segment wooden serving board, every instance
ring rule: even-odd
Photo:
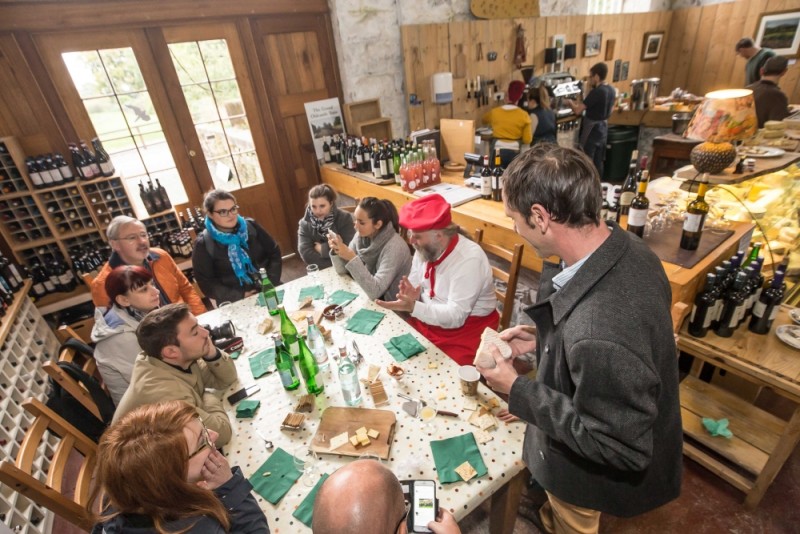
[[[540,17],[540,11],[539,0],[471,0],[470,7],[472,13],[475,17],[485,19],[497,19],[531,17]]]
[[[336,454],[346,456],[359,457],[364,454],[374,454],[383,459],[388,459],[396,422],[396,417],[393,411],[362,408],[338,407],[329,407],[323,413],[316,433],[312,439],[311,448],[318,453]],[[330,439],[346,431],[350,437],[362,426],[368,430],[373,429],[380,432],[379,438],[371,439],[370,445],[354,447],[350,441],[334,450],[330,450]]]

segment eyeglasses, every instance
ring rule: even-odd
[[[238,205],[234,205],[232,208],[228,209],[213,210],[213,213],[215,213],[219,215],[224,217],[229,215],[230,214],[234,215],[238,213],[240,207]]]
[[[410,509],[410,505],[409,501],[405,501],[405,510],[393,532],[395,533],[399,530],[401,526],[406,520],[408,516]]]
[[[148,232],[141,232],[136,234],[132,234],[124,237],[116,238],[113,240],[121,241],[125,241],[129,243],[133,243],[139,240],[148,240]]]
[[[202,442],[198,448],[198,449],[189,455],[189,460],[196,456],[206,448],[211,447],[213,444],[210,438],[209,431],[198,416],[198,420],[202,428],[201,433]]]

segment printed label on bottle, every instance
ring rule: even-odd
[[[100,168],[103,174],[109,174],[113,173],[115,169],[114,169],[113,165],[109,162],[105,162],[100,164]]]
[[[55,285],[48,279],[43,282],[45,288],[47,292],[51,292],[55,291]]]
[[[282,384],[285,388],[290,387],[294,384],[295,380],[293,375],[290,370],[279,370],[279,374]]]
[[[326,163],[330,163],[331,161],[331,154],[329,151],[323,153],[324,155],[324,162]]]
[[[768,319],[768,321],[774,321],[774,320],[777,316],[780,309],[780,307],[776,305],[777,306],[773,306],[773,308],[770,313]]]
[[[300,355],[299,342],[300,341],[295,340],[287,345],[288,352],[292,355],[293,359],[299,356]]]
[[[270,297],[265,297],[266,305],[267,303],[268,310],[273,311],[271,310],[276,310],[278,306],[277,298],[273,296],[268,296]]]
[[[46,293],[47,291],[45,287],[42,283],[37,283],[33,285],[33,287],[35,294],[40,295]]]
[[[381,176],[385,176],[388,174],[388,170],[387,161],[385,160],[380,160],[380,164],[379,164]]]
[[[685,222],[684,220],[683,230],[687,232],[697,232],[702,230],[705,214],[698,214],[687,213]]]
[[[631,208],[628,215],[628,226],[633,226],[637,227],[644,226],[646,222],[648,210],[646,209],[637,209]]]
[[[763,315],[766,309],[766,304],[760,301],[759,301],[754,304],[752,311],[752,315],[759,318],[763,317]]]
[[[626,191],[621,194],[619,200],[619,204],[623,206],[630,206],[632,201],[635,196],[635,193],[630,191]]]
[[[59,283],[62,285],[68,285],[72,282],[73,278],[73,277],[69,271],[58,277]]]

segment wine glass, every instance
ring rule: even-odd
[[[432,423],[435,418],[437,414],[437,410],[435,402],[431,399],[427,399],[422,401],[423,405],[420,409],[419,416],[423,423],[422,427],[427,430],[432,429],[433,425]]]
[[[318,458],[316,452],[306,445],[299,445],[293,449],[294,464],[296,468],[303,473],[303,484],[308,487],[312,487],[317,481],[319,474],[317,466]]]

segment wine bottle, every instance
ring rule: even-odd
[[[620,195],[619,206],[617,213],[616,221],[619,222],[622,216],[628,214],[631,203],[637,192],[638,158],[638,150],[633,150],[628,173],[623,183]]]
[[[69,165],[64,158],[59,152],[54,155],[54,162],[62,177],[65,182],[69,182],[74,181],[75,177],[73,172]]]
[[[325,347],[324,339],[318,327],[313,319],[313,314],[307,314],[307,334],[308,344],[320,369],[324,369],[328,367],[329,364],[327,351]]]
[[[715,333],[721,337],[731,337],[739,324],[740,318],[740,313],[743,313],[745,297],[743,290],[746,280],[746,276],[744,272],[739,272],[737,275],[732,287],[727,290],[725,297],[725,301]]]
[[[481,192],[482,198],[487,200],[491,200],[492,196],[492,173],[489,164],[489,156],[485,155],[483,158],[483,168],[481,172]]]
[[[101,173],[104,177],[109,177],[113,175],[115,171],[115,168],[108,154],[103,147],[99,139],[99,138],[94,137],[91,142],[95,152],[95,156]]]
[[[91,167],[92,171],[94,177],[98,177],[102,176],[102,172],[95,156],[92,154],[84,140],[80,140],[80,146],[82,155],[85,161],[88,162]]]
[[[330,146],[328,142],[329,137],[324,135],[322,149],[323,155],[323,159],[324,163],[331,163],[331,153]]]
[[[703,181],[699,183],[697,197],[688,204],[686,218],[683,225],[682,234],[679,247],[685,250],[696,250],[699,245],[706,217],[709,211],[709,206],[704,197],[708,187],[707,183]]]
[[[164,205],[162,199],[159,195],[156,187],[153,182],[152,176],[149,177],[148,190],[153,206],[155,213],[159,213],[167,209]]]
[[[704,289],[696,295],[688,326],[688,331],[690,335],[700,338],[705,337],[711,324],[714,310],[715,298],[713,290],[716,278],[714,274],[708,272]]]
[[[342,395],[345,402],[348,406],[355,406],[360,404],[362,400],[362,395],[358,375],[357,368],[350,358],[346,350],[340,349],[340,354],[338,362],[338,374]]]
[[[280,329],[283,342],[287,350],[294,360],[298,360],[300,356],[299,338],[297,329],[287,315],[283,305],[279,303],[278,308],[281,324]]]
[[[324,391],[324,385],[322,376],[313,353],[308,347],[304,339],[300,336],[298,340],[300,351],[299,362],[299,368],[309,394],[318,395]]]
[[[786,274],[782,271],[777,271],[771,283],[769,288],[763,290],[758,301],[753,305],[752,314],[748,327],[749,331],[758,334],[765,334],[769,332],[774,321],[778,314],[785,289],[784,278]]]
[[[752,248],[750,253],[746,259],[743,263],[743,267],[749,266],[752,262],[756,261],[759,256],[761,248],[763,246],[761,242],[755,242]]]
[[[30,179],[33,184],[34,188],[41,188],[45,187],[44,181],[36,162],[33,157],[28,157],[25,161],[26,166],[28,174]]]
[[[492,172],[492,200],[500,202],[502,199],[502,185],[503,169],[501,165],[500,149],[495,148],[495,153],[494,168]]]
[[[78,173],[79,177],[84,180],[95,178],[95,175],[92,168],[91,163],[86,161],[75,143],[69,145],[70,150],[73,163],[73,165]]]
[[[54,182],[49,170],[46,165],[45,159],[41,156],[38,156],[35,160],[35,164],[41,178],[43,182],[43,187],[51,187],[57,185]]]
[[[273,336],[276,353],[276,365],[284,390],[291,391],[299,388],[299,381],[297,377],[297,373],[292,356],[287,350],[280,336]]]
[[[268,278],[265,268],[259,268],[259,274],[261,281],[261,293],[270,315],[278,315],[278,301],[277,292],[274,286]]]
[[[156,190],[157,194],[160,199],[165,211],[166,210],[172,208],[172,205],[165,188],[163,186],[158,178],[156,180]]]
[[[641,178],[638,184],[638,190],[637,194],[631,202],[628,215],[627,230],[643,238],[649,207],[649,202],[646,193],[649,177],[648,171],[643,171]]]

